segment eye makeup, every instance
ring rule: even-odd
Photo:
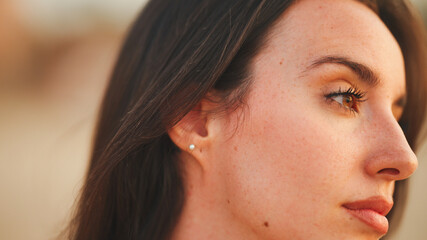
[[[324,96],[328,103],[337,105],[339,107],[343,110],[344,110],[353,114],[361,112],[360,111],[360,104],[365,101],[367,100],[366,97],[366,92],[361,91],[361,90],[354,86],[350,86],[344,90],[340,87],[338,90],[324,94]]]

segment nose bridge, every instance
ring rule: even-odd
[[[401,180],[409,177],[416,169],[418,165],[417,157],[410,147],[402,130],[392,114],[392,113],[382,114],[383,117],[377,117],[372,127],[373,127],[372,131],[375,136],[371,136],[373,140],[370,148],[373,152],[370,158],[367,162],[366,169],[369,174],[392,180]]]

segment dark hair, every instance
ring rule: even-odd
[[[115,67],[103,102],[95,136],[92,155],[86,179],[74,217],[68,229],[68,238],[81,240],[92,239],[168,239],[178,221],[184,202],[184,189],[179,161],[176,156],[179,151],[166,132],[213,90],[219,95],[225,110],[242,105],[250,85],[250,62],[262,46],[269,29],[294,1],[273,0],[153,0],[148,3],[131,28]],[[416,147],[416,141],[424,118],[426,99],[426,46],[420,19],[405,0],[392,0],[374,1],[362,1],[375,11],[389,28],[399,43],[404,55],[407,74],[408,103],[400,123],[412,148]],[[403,200],[404,180],[396,188],[395,197],[400,205]],[[390,214],[396,215],[396,209]]]

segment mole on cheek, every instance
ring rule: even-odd
[[[264,226],[267,227],[269,227],[269,223],[268,222],[264,222]]]

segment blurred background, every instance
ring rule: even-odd
[[[127,29],[144,4],[146,0],[129,0],[125,2],[110,0],[0,0],[0,240],[37,240],[54,239],[67,223],[74,200],[82,184],[90,149],[92,130],[94,126],[98,107],[112,67]],[[413,177],[408,206],[402,226],[392,239],[403,239],[420,240],[427,239],[427,190],[424,186],[427,182],[427,145],[418,152],[420,163],[419,168]],[[412,0],[417,5],[427,21],[427,0]]]

